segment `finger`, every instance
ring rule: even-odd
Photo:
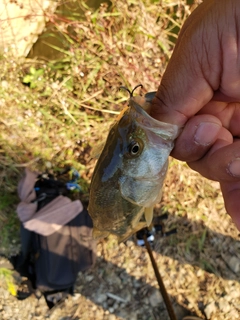
[[[195,114],[206,104],[210,101],[213,95],[213,90],[201,75],[196,79],[194,75],[187,71],[187,68],[184,68],[185,62],[175,58],[173,56],[167,68],[157,92],[151,104],[150,115],[158,120],[168,123],[177,124],[175,125],[183,126],[189,118]]]
[[[222,101],[211,100],[211,101],[200,110],[198,114],[210,114],[216,117],[221,121],[222,125],[226,128],[231,132],[233,136],[237,137],[238,136],[240,137],[240,102],[232,102],[227,103]],[[239,96],[239,101],[240,101],[240,97]]]
[[[232,218],[233,221],[239,230],[240,230],[240,209],[239,211],[240,205],[240,177],[238,182],[232,183],[227,182],[220,183],[223,196],[225,204],[226,209],[228,213]]]
[[[164,74],[156,95],[152,102],[150,115],[158,120],[179,125],[184,125],[188,118],[194,115],[206,104],[210,101],[213,96],[215,90],[219,88],[221,76],[221,59],[222,55],[218,33],[218,26],[214,25],[211,16],[211,12],[205,12],[204,19],[202,19],[203,12],[202,11],[207,2],[199,6],[188,19],[181,30],[176,46]],[[213,31],[207,34],[208,28]]]
[[[227,142],[229,141],[218,139],[212,147],[203,158],[197,161],[189,162],[188,164],[193,170],[197,171],[202,175],[209,179],[218,181],[221,183],[226,182],[235,182],[239,181],[240,177],[240,138],[232,143]]]
[[[218,138],[219,134],[222,129],[221,121],[217,118],[211,115],[197,115],[188,120],[183,130],[175,142],[175,146],[171,154],[174,157],[180,160],[188,162],[197,161],[195,160],[201,159],[212,146]]]
[[[240,8],[237,1],[231,1],[231,5],[226,1],[213,1],[209,0],[202,3],[189,17],[181,30],[175,49],[164,74],[156,96],[152,103],[150,115],[158,120],[175,124],[182,126],[186,123],[187,119],[195,114],[214,97],[214,92],[218,91],[227,97],[236,98],[231,101],[239,101],[239,70],[238,66],[239,48],[238,44],[239,40],[239,26],[237,23],[238,15]]]

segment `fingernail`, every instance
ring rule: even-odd
[[[229,173],[233,176],[238,177],[240,177],[240,158],[237,158],[235,159],[231,162],[229,164],[227,169]]]
[[[195,133],[194,140],[196,144],[204,146],[207,146],[214,142],[221,127],[221,126],[215,123],[209,122],[204,122],[199,124]]]

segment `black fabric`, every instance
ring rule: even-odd
[[[22,249],[20,254],[12,260],[14,267],[21,275],[26,277],[30,280],[32,288],[41,292],[44,296],[48,307],[51,308],[69,294],[73,294],[74,285],[79,271],[83,271],[91,267],[95,261],[95,241],[92,240],[92,220],[85,208],[76,217],[56,232],[48,236],[43,236],[28,230],[21,226],[21,239]],[[61,194],[66,195],[68,191],[63,183],[52,179],[48,180],[41,177],[37,182],[35,186],[39,210],[54,199]]]
[[[94,261],[94,252],[93,243],[90,232],[92,227],[92,222],[86,209],[85,209],[65,226],[64,226],[58,231],[49,236],[45,237],[34,233],[33,246],[33,251],[35,258],[35,271],[37,276],[36,281],[36,287],[42,291],[48,291],[54,289],[62,290],[74,284],[78,271],[83,271],[91,267]]]
[[[69,190],[67,190],[65,183],[61,181],[54,179],[51,175],[45,178],[41,175],[40,175],[34,187],[36,194],[37,198],[33,201],[37,201],[38,205],[37,210],[39,210],[56,198],[57,196],[61,195],[68,196],[69,194]]]

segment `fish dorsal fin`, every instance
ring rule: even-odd
[[[92,159],[98,159],[100,156],[105,145],[105,140],[104,142],[100,142],[100,143],[93,147],[90,154]]]
[[[126,110],[128,110],[129,107],[127,106],[123,108],[123,109],[118,115],[116,119],[116,121],[119,121],[122,117]]]
[[[144,209],[145,219],[148,227],[149,226],[150,226],[151,223],[153,218],[153,208],[151,205],[151,207],[147,207]]]

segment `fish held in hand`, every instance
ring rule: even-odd
[[[120,241],[124,241],[131,235],[151,223],[153,214],[153,206],[161,200],[163,183],[166,175],[168,164],[168,158],[174,144],[173,143],[179,132],[179,126],[161,122],[149,116],[147,112],[155,93],[147,93],[144,98],[131,96],[129,100],[129,106],[123,110],[111,127],[103,149],[98,160],[93,174],[90,188],[89,213],[93,221],[93,236],[96,238],[102,238],[112,234],[116,235]],[[144,213],[146,221],[139,221]]]

